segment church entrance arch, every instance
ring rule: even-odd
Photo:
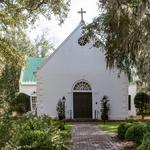
[[[90,85],[90,84],[85,81],[80,81],[76,83],[73,88],[73,108],[74,118],[92,118],[92,89]]]

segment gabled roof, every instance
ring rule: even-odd
[[[36,79],[35,74],[38,67],[39,67],[45,62],[46,58],[34,57],[28,57],[26,61],[26,63],[23,69],[22,69],[20,81],[22,84],[36,84]]]

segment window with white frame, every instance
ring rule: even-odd
[[[90,85],[86,82],[82,81],[78,82],[74,87],[74,91],[91,91],[92,89]]]
[[[36,110],[37,106],[37,97],[36,96],[32,96],[31,101],[32,99],[32,110]]]

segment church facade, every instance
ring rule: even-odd
[[[119,71],[116,69],[110,70],[106,68],[106,63],[104,54],[102,50],[93,47],[90,43],[83,46],[79,45],[79,37],[81,36],[81,32],[82,24],[80,24],[70,35],[58,48],[48,59],[40,58],[29,58],[27,63],[25,67],[22,71],[20,81],[20,92],[30,95],[31,99],[31,111],[36,109],[39,116],[45,114],[51,117],[57,117],[57,112],[56,110],[57,104],[60,99],[64,99],[65,103],[65,115],[67,119],[87,118],[94,119],[101,119],[101,99],[106,95],[109,99],[110,110],[109,113],[109,120],[122,120],[127,119],[130,115],[135,116],[135,109],[133,101],[134,96],[136,92],[136,88],[134,84],[130,85],[127,77],[123,72],[118,76]]]

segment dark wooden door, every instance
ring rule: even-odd
[[[74,118],[92,118],[92,93],[73,93],[73,98]]]

